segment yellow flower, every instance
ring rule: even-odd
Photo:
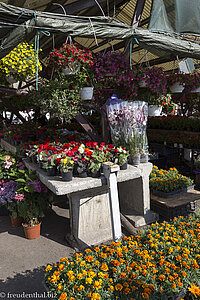
[[[93,287],[94,289],[98,289],[101,288],[101,282],[99,281],[95,281]]]
[[[47,265],[46,269],[44,270],[47,271],[52,270],[52,269],[51,265]]]
[[[92,300],[100,300],[100,295],[97,293],[93,293],[91,299]]]
[[[191,282],[191,286],[187,289],[195,296],[196,299],[198,295],[199,297],[200,295],[200,289],[196,284],[192,284]]]
[[[87,284],[91,284],[93,280],[92,278],[88,277],[86,278],[85,279],[85,283]]]

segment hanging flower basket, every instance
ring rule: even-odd
[[[169,86],[170,91],[173,93],[180,93],[184,90],[184,86],[181,84],[179,83],[181,82],[175,82],[173,85]]]
[[[94,88],[92,87],[85,87],[81,89],[80,92],[80,96],[82,100],[91,100],[93,97],[93,92]]]
[[[148,115],[151,116],[160,116],[162,111],[162,106],[154,105],[149,105],[148,108]]]

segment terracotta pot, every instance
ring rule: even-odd
[[[22,217],[18,217],[14,218],[11,216],[10,217],[12,226],[15,227],[20,227],[22,225],[23,219]]]
[[[39,224],[32,226],[27,226],[27,225],[22,223],[22,225],[24,229],[25,237],[30,240],[32,240],[38,238],[40,235],[40,231],[41,221]]]

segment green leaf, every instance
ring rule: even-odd
[[[18,182],[26,183],[25,179],[21,178],[14,180]]]

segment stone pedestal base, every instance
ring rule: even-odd
[[[108,187],[104,185],[104,187],[87,190],[83,192],[73,193],[69,195],[70,207],[70,219],[71,233],[78,244],[80,248],[85,248],[92,245],[96,245],[113,239],[112,231],[111,218],[111,213],[109,199]]]
[[[158,214],[154,212],[149,210],[144,216],[140,215],[139,216],[137,212],[133,212],[130,214],[125,214],[126,218],[136,227],[139,227],[147,225],[152,223],[158,220],[159,219],[159,215]]]

